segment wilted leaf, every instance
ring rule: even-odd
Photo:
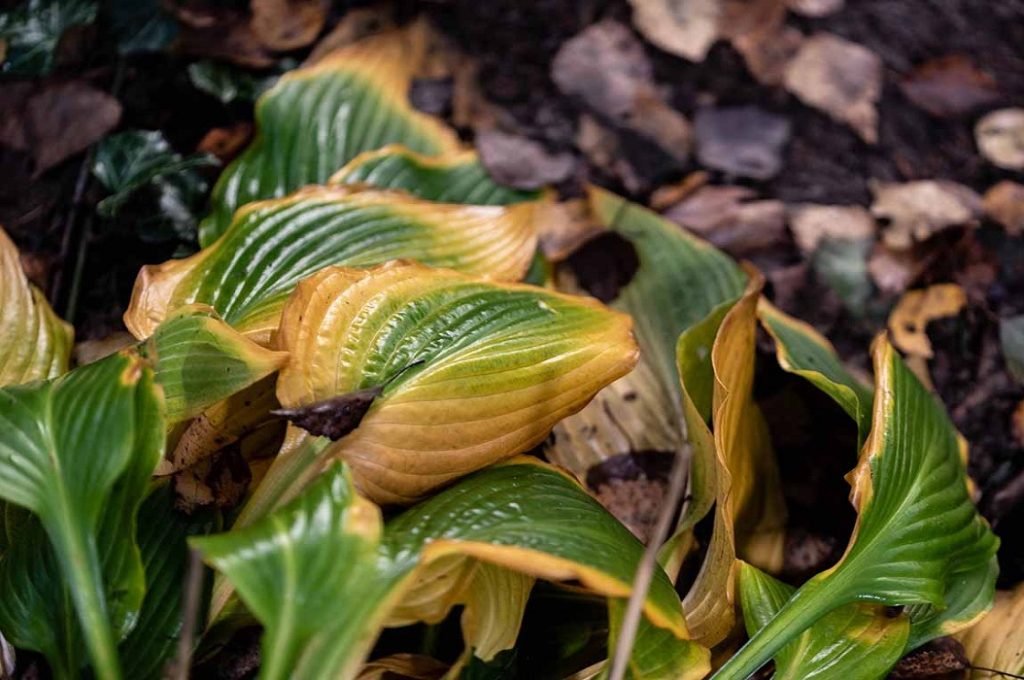
[[[0,228],[0,386],[56,377],[67,370],[73,339],[73,328],[57,317],[42,292],[28,282],[21,267],[17,248]]]
[[[974,110],[998,99],[1000,95],[994,78],[978,69],[964,55],[953,55],[930,60],[920,65],[900,82],[900,88],[905,96],[920,108],[935,116],[942,117],[951,117],[969,114]]]
[[[1011,374],[1020,382],[1024,383],[1024,315],[1000,319],[1000,338],[1004,359]]]
[[[40,537],[18,544],[37,560],[11,557],[3,563],[3,580],[24,597],[0,599],[0,620],[6,633],[19,635],[16,645],[41,650],[54,665],[72,674],[78,670],[74,643],[68,646],[63,622],[78,621],[78,638],[84,640],[95,673],[104,679],[121,677],[115,644],[134,625],[144,591],[143,567],[135,541],[135,516],[153,470],[162,453],[165,428],[162,413],[162,400],[152,372],[139,356],[128,351],[79,369],[53,381],[0,389],[0,418],[8,435],[0,443],[0,456],[9,463],[0,468],[0,498],[30,510],[40,523],[49,542]],[[66,610],[54,611],[54,606],[66,598],[73,604],[76,617]],[[48,568],[45,554],[54,555]]]
[[[885,339],[880,337],[873,348],[876,388],[871,431],[856,468],[849,475],[858,521],[846,552],[839,564],[807,581],[751,640],[716,673],[718,680],[746,678],[809,627],[831,611],[854,602],[871,602],[893,606],[929,607],[940,613],[938,621],[925,615],[925,627],[949,634],[971,624],[991,601],[997,540],[971,503],[960,440],[941,404],[924,389]],[[982,585],[981,596],[959,597],[965,582]],[[912,624],[911,647],[924,643],[929,637],[916,636]]]
[[[575,163],[572,154],[564,151],[555,153],[549,151],[540,143],[523,136],[510,134],[496,130],[480,131],[476,138],[476,147],[480,156],[480,162],[499,183],[520,189],[535,190],[551,184],[556,184],[567,179],[575,168]]]
[[[1018,585],[1013,591],[997,591],[993,609],[977,623],[957,636],[962,643],[967,656],[974,668],[969,677],[975,680],[991,677],[991,669],[1011,674],[1024,674],[1024,585]]]
[[[663,50],[696,62],[703,61],[713,43],[718,39],[720,19],[723,13],[720,0],[630,0],[633,10],[633,23],[646,39]]]
[[[984,194],[983,201],[984,212],[987,216],[1004,227],[1009,235],[1018,236],[1024,233],[1024,185],[1007,180],[1003,180],[992,187]]]
[[[590,299],[563,295],[528,286],[493,283],[414,264],[392,263],[368,270],[328,268],[302,282],[284,310],[278,344],[292,355],[278,382],[278,397],[284,407],[295,408],[365,388],[386,385],[356,429],[321,455],[346,459],[362,492],[380,502],[407,503],[468,472],[538,445],[557,421],[583,407],[600,388],[629,371],[637,361],[630,320]],[[288,493],[293,496],[314,468],[289,472]],[[281,475],[272,468],[267,479]]]
[[[836,120],[848,124],[868,143],[877,143],[877,113],[876,106],[882,90],[882,61],[874,52],[860,45],[828,33],[817,33],[803,42],[798,52],[788,64],[784,76],[784,86],[807,105],[820,109]]]
[[[981,198],[967,187],[948,181],[922,180],[904,183],[871,182],[870,187],[874,195],[871,211],[875,218],[889,222],[883,231],[884,242],[891,248],[902,250],[910,248],[915,242],[925,241],[940,231],[953,226],[970,224],[981,215]]]
[[[845,4],[844,0],[786,0],[786,5],[791,11],[808,17],[817,18],[833,14],[841,10]]]
[[[229,229],[215,243],[191,257],[141,269],[125,319],[126,326],[139,338],[147,337],[170,312],[186,303],[199,302],[210,305],[232,326],[266,346],[278,325],[281,309],[298,282],[329,265],[367,266],[398,258],[415,258],[428,265],[452,268],[501,280],[516,280],[524,275],[536,248],[532,204],[526,203],[506,207],[441,204],[414,198],[402,192],[362,190],[358,187],[309,187],[284,198],[250,204],[237,213]]]
[[[65,31],[74,26],[89,24],[95,21],[97,13],[96,1],[88,0],[28,0],[23,6],[0,14],[0,39],[6,43],[6,54],[0,69],[6,74],[28,77],[48,74],[54,68],[54,59],[58,44]]]
[[[733,175],[763,180],[769,179],[777,174],[782,166],[782,151],[790,136],[790,124],[787,118],[770,113],[756,106],[726,108],[701,108],[694,118],[694,130],[697,158],[702,165]]]
[[[505,205],[540,199],[540,192],[522,190],[504,186],[496,182],[482,165],[475,152],[469,151],[454,153],[441,157],[424,156],[397,144],[362,153],[329,179],[331,184],[368,184],[384,189],[401,189],[426,200],[473,205]]]
[[[586,588],[611,597],[626,597],[643,546],[565,475],[532,459],[520,459],[479,472],[388,522],[382,532],[379,510],[356,494],[344,465],[332,466],[305,494],[278,512],[247,528],[218,536],[192,540],[209,562],[225,573],[266,628],[261,677],[353,677],[390,610],[405,598],[419,570],[444,559],[452,569],[466,560],[477,560],[549,580],[578,579]],[[686,641],[686,628],[676,594],[664,573],[658,571],[644,608],[650,622],[673,633],[664,645],[687,649],[700,672],[707,672],[707,652]]]
[[[251,0],[250,5],[252,15],[251,24],[254,32],[262,43],[273,50],[286,51],[303,47],[312,43],[324,27],[330,5],[327,0]]]
[[[903,653],[909,632],[909,618],[903,613],[892,615],[882,605],[854,603],[836,609],[825,615],[796,639],[778,651],[775,657],[775,675],[777,679],[821,680],[840,677],[883,678]],[[740,563],[739,578],[743,612],[748,635],[752,636],[771,621],[796,589],[745,563]]]
[[[756,193],[747,187],[710,185],[700,188],[681,202],[666,211],[665,217],[706,239],[712,244],[738,258],[785,242],[785,205],[779,200],[748,200],[756,197]]]
[[[436,120],[418,112],[409,105],[406,93],[424,48],[422,31],[414,27],[373,36],[339,50],[314,65],[289,72],[258,100],[256,108],[257,136],[247,150],[223,172],[212,194],[213,212],[200,226],[200,244],[208,246],[227,229],[237,208],[256,200],[283,196],[305,185],[323,182],[361,152],[375,150],[389,143],[400,143],[417,152],[431,155],[456,151],[456,136]]]
[[[936,284],[925,289],[910,291],[903,295],[890,315],[888,323],[893,343],[904,352],[911,355],[928,359],[934,356],[926,331],[927,324],[931,321],[957,315],[968,301],[962,288],[955,284]]]
[[[312,404],[291,409],[277,409],[273,414],[285,417],[292,423],[313,435],[326,437],[332,441],[336,441],[348,434],[358,426],[375,399],[379,396],[384,386],[378,385],[319,401]]]
[[[984,157],[999,167],[1011,170],[1024,170],[1024,109],[1010,108],[991,112],[978,121],[975,128],[975,136],[979,149]]]
[[[821,205],[810,204],[789,205],[789,226],[798,247],[805,255],[809,255],[817,249],[822,240],[827,238],[851,240],[857,241],[871,238],[875,232],[875,223],[870,213],[860,206]]]

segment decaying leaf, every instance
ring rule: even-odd
[[[561,182],[568,178],[575,166],[573,156],[567,152],[551,153],[539,143],[522,136],[510,134],[497,130],[488,130],[478,133],[476,139],[476,147],[480,155],[480,161],[497,183],[520,189],[533,190]]]
[[[965,115],[1000,98],[995,79],[975,67],[970,60],[962,55],[951,55],[928,61],[918,67],[900,82],[900,88],[905,96],[920,108],[937,117],[951,117]]]
[[[997,591],[993,609],[976,624],[958,635],[967,657],[974,668],[969,677],[974,680],[991,677],[991,668],[1010,674],[1024,674],[1024,585],[1018,585],[1013,591]]]
[[[4,230],[0,227],[0,386],[56,377],[67,370],[73,339],[73,328],[57,317],[42,292],[28,282],[22,269],[17,249]]]
[[[633,23],[646,39],[660,48],[693,61],[703,61],[712,45],[719,37],[719,25],[723,12],[721,0],[630,0],[633,10]]]
[[[710,185],[700,188],[684,200],[665,211],[666,218],[694,232],[734,257],[741,257],[782,243],[785,239],[785,205],[779,200],[748,200],[756,197],[756,193],[747,187]]]
[[[393,10],[387,3],[381,3],[366,7],[359,7],[349,8],[339,22],[329,33],[319,40],[307,59],[306,64],[315,63],[332,52],[374,34],[394,29]]]
[[[817,18],[833,14],[841,10],[845,4],[845,0],[786,0],[786,5],[791,11],[808,17]]]
[[[694,120],[694,131],[697,158],[702,165],[733,175],[763,180],[769,179],[777,174],[782,166],[782,151],[790,135],[790,124],[787,118],[770,113],[756,106],[713,109],[705,108],[698,110]]]
[[[606,229],[596,222],[590,214],[585,199],[571,199],[556,203],[542,203],[537,208],[538,240],[542,251],[549,260],[557,263],[566,259],[586,242],[602,233]]]
[[[252,14],[251,22],[252,30],[261,42],[270,49],[281,51],[293,50],[311,44],[324,27],[330,3],[323,0],[251,0],[250,6]]]
[[[982,207],[981,197],[967,187],[950,181],[940,180],[922,180],[903,183],[870,182],[870,187],[874,196],[871,211],[875,218],[889,222],[881,234],[887,246],[899,250],[910,248],[914,243],[924,241],[940,231],[955,226],[972,224],[981,215]]]
[[[882,62],[874,52],[860,45],[828,33],[817,33],[803,42],[798,52],[788,64],[784,74],[784,86],[808,105],[820,109],[838,121],[850,125],[862,139],[872,144],[878,142],[877,129],[878,115],[876,107],[882,89]]]
[[[902,351],[912,356],[928,359],[933,358],[933,351],[926,332],[927,325],[930,321],[957,315],[968,301],[962,288],[955,284],[936,284],[925,289],[910,291],[903,295],[891,313],[888,322],[888,327],[894,344]]]
[[[991,187],[983,196],[983,208],[986,216],[1003,226],[1011,236],[1018,236],[1024,233],[1024,185],[1008,180],[1004,180]]]
[[[991,112],[979,120],[975,128],[975,138],[982,155],[998,167],[1013,170],[1024,170],[1024,109],[1010,108]]]
[[[315,436],[323,436],[333,441],[339,440],[357,427],[375,399],[380,395],[384,386],[378,385],[328,399],[312,404],[291,409],[276,409],[273,414],[287,418],[290,422]]]
[[[1000,319],[1000,338],[1003,354],[1008,370],[1019,382],[1024,383],[1024,315]]]
[[[923,264],[914,254],[912,250],[895,250],[878,243],[868,260],[868,271],[872,280],[879,290],[885,293],[895,295],[902,294],[920,274],[923,268]]]
[[[806,256],[816,251],[822,240],[826,238],[852,240],[861,240],[873,237],[875,230],[875,222],[870,213],[860,206],[819,205],[813,204],[796,204],[788,207],[789,228],[792,232],[797,246]]]

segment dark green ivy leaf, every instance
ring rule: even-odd
[[[105,0],[103,8],[107,24],[117,40],[119,53],[123,55],[162,51],[178,35],[178,23],[163,9],[161,0]]]
[[[48,74],[54,68],[55,54],[60,40],[65,31],[74,26],[91,24],[96,20],[97,8],[95,2],[88,0],[29,0],[23,5],[0,15],[0,38],[7,43],[6,59],[0,68],[3,73],[21,76],[36,76]]]
[[[235,101],[253,102],[277,81],[279,74],[259,76],[238,67],[223,63],[209,60],[202,60],[189,65],[188,70],[190,80],[197,89],[214,97],[226,105]]]

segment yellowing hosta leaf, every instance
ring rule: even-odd
[[[630,680],[699,680],[707,675],[709,668],[709,654],[705,648],[697,644],[679,645],[668,630],[654,626],[643,618],[640,623],[626,670],[625,677]],[[613,650],[617,642],[626,606],[626,600],[610,598],[608,604],[610,626],[608,647]],[[597,676],[606,679],[606,671]]]
[[[73,335],[72,327],[58,318],[42,293],[28,282],[21,266],[17,249],[2,229],[0,229],[0,386],[56,377],[67,370]]]
[[[292,355],[278,382],[278,399],[290,409],[373,387],[383,388],[355,430],[328,448],[327,454],[348,460],[359,490],[378,502],[407,503],[469,472],[528,449],[542,441],[556,422],[581,408],[599,389],[633,368],[637,355],[629,317],[609,310],[593,299],[563,295],[527,285],[495,283],[412,263],[391,263],[369,270],[327,268],[301,283],[283,314],[278,344]]]
[[[711,359],[715,381],[712,406],[716,493],[715,525],[705,560],[684,605],[695,638],[708,646],[716,645],[727,637],[735,621],[736,582],[735,569],[737,553],[751,555],[776,568],[781,567],[783,529],[785,524],[785,508],[767,426],[753,399],[753,387],[756,341],[756,308],[763,280],[758,276],[752,279],[743,297],[724,316],[715,338]],[[693,375],[684,363],[680,368],[681,376]],[[699,432],[699,422],[693,426]]]
[[[74,607],[79,631],[69,635],[84,640],[95,673],[102,678],[120,677],[116,643],[134,623],[143,596],[144,577],[135,534],[135,516],[163,447],[165,427],[162,412],[162,397],[151,370],[133,350],[127,350],[48,382],[0,389],[0,498],[32,511],[48,539],[19,540],[3,563],[2,583],[18,585],[0,597],[0,626],[23,646],[41,650],[56,667],[74,675],[79,670],[73,643],[69,647],[59,646],[70,639],[66,630],[53,630],[73,626],[76,618],[67,614],[67,601]],[[16,557],[22,549],[38,559]]]
[[[775,341],[777,358],[781,367],[785,370],[804,377],[834,400],[857,423],[862,440],[870,431],[871,408],[874,391],[861,383],[844,368],[830,343],[810,325],[789,316],[762,298],[758,308],[758,315],[763,325]]]
[[[872,680],[885,677],[891,668],[902,656],[909,633],[909,618],[904,614],[888,614],[884,605],[853,603],[834,609],[775,654],[775,680],[829,680],[833,678]],[[752,636],[772,619],[794,592],[795,588],[777,580],[746,563],[740,563],[739,578],[743,612],[748,634]]]
[[[896,605],[933,606],[939,616],[924,618],[928,628],[953,632],[974,621],[986,605],[984,594],[994,579],[993,563],[998,542],[971,503],[959,438],[940,403],[918,381],[883,337],[873,347],[876,386],[871,430],[856,468],[849,476],[858,522],[844,557],[836,566],[817,575],[794,593],[777,615],[716,673],[716,678],[746,678],[809,626],[834,609],[857,601]],[[972,591],[966,598],[955,592],[958,584]]]
[[[996,593],[994,606],[986,616],[958,636],[974,669],[970,677],[974,679],[998,677],[988,669],[995,669],[1010,674],[1024,675],[1024,584],[1020,584],[1012,591],[1000,591]]]
[[[156,364],[156,379],[164,391],[167,421],[171,424],[194,417],[207,408],[278,370],[287,360],[287,354],[264,349],[222,322],[211,308],[201,305],[189,305],[178,310],[159,326],[145,344],[145,351]]]
[[[237,209],[253,201],[281,197],[305,185],[321,184],[361,152],[376,150],[389,143],[400,143],[416,152],[432,155],[454,152],[457,148],[456,136],[438,120],[414,110],[406,96],[425,48],[422,28],[415,25],[407,29],[375,35],[338,50],[313,65],[287,73],[256,103],[257,136],[246,150],[223,172],[212,193],[213,212],[200,226],[200,245],[209,246],[227,229]]]
[[[521,458],[479,472],[389,521],[382,531],[379,512],[355,492],[345,466],[334,465],[297,500],[250,526],[227,534],[192,540],[208,561],[227,576],[265,628],[262,678],[353,678],[388,614],[416,581],[416,572],[436,560],[465,557],[535,577],[558,581],[577,580],[586,588],[611,597],[628,597],[633,573],[644,549],[637,540],[566,475],[533,459]],[[700,673],[707,671],[708,653],[686,640],[686,628],[677,596],[665,573],[657,571],[643,611],[651,623],[670,632],[663,645],[689,649]]]
[[[476,152],[469,150],[438,157],[420,154],[401,145],[390,145],[378,150],[365,152],[355,158],[330,179],[330,184],[368,184],[378,188],[403,190],[421,198],[433,201],[474,205],[504,205],[541,199],[542,192],[521,190],[501,185],[494,181],[480,162]]]
[[[340,187],[309,187],[284,198],[247,205],[236,214],[229,229],[211,246],[190,257],[142,269],[125,316],[126,326],[139,338],[148,337],[174,309],[196,301],[210,306],[230,325],[264,345],[277,328],[282,307],[298,281],[329,265],[367,266],[398,258],[416,259],[430,266],[445,267],[502,280],[518,280],[527,271],[537,244],[532,220],[533,204],[527,203],[510,206],[466,206],[428,202],[399,192]]]

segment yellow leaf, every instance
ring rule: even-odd
[[[933,357],[933,351],[926,333],[926,326],[930,321],[957,315],[967,302],[965,293],[961,287],[955,284],[937,284],[921,290],[910,291],[903,295],[890,315],[888,324],[893,344],[902,351],[912,356],[928,359]]]
[[[972,627],[958,635],[968,657],[975,668],[971,673],[972,680],[995,677],[988,669],[994,669],[1010,674],[1024,674],[1024,584],[1020,584],[1012,591],[997,591],[994,608]]]

